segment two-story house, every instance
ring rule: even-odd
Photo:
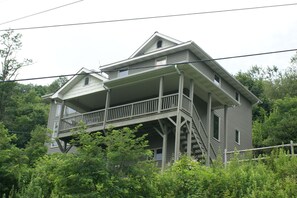
[[[111,125],[115,128],[143,124],[142,130],[147,133],[150,146],[155,158],[164,168],[167,163],[178,159],[182,152],[198,159],[205,158],[207,164],[225,150],[244,149],[252,147],[252,106],[260,100],[216,62],[193,41],[183,42],[156,32],[127,59],[100,67],[101,74],[84,68],[80,71],[55,93],[49,97],[51,104],[48,127],[53,130],[53,136],[57,141],[52,143],[49,147],[50,152],[60,151],[68,152],[71,148],[68,143],[72,136],[71,130],[76,128],[78,122],[83,121],[88,127],[88,132],[102,131]],[[107,74],[107,78],[102,73]]]

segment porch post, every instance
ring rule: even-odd
[[[187,138],[187,155],[190,156],[191,156],[192,144],[192,126],[193,122],[192,119],[193,113],[193,109],[194,101],[193,103],[194,95],[194,82],[192,78],[190,81],[190,89],[189,91],[190,101],[191,99],[190,104],[190,114],[191,118],[189,126],[189,132]]]
[[[103,124],[103,128],[105,131],[106,123],[108,120],[107,116],[108,118],[108,109],[110,105],[110,89],[107,89],[106,99],[105,108],[104,117]]]
[[[58,140],[60,129],[61,129],[62,121],[63,116],[65,107],[65,101],[63,100],[61,104],[61,106],[59,114],[58,130],[56,140],[58,146],[61,152],[64,153],[65,151],[59,139]]]
[[[163,138],[162,153],[162,171],[166,170],[165,169],[167,156],[167,150],[168,134],[167,127],[165,127],[165,130],[163,132]]]
[[[184,76],[182,72],[179,77],[179,85],[178,102],[177,113],[176,124],[175,147],[175,152],[174,159],[176,162],[179,158],[180,150],[180,137],[181,119],[181,115],[180,111],[182,107],[183,89],[184,80]]]
[[[225,148],[227,152],[228,142],[227,137],[228,139],[227,129],[228,125],[227,125],[228,123],[227,122],[228,114],[227,116],[228,109],[227,105],[224,105],[224,150]]]
[[[211,141],[211,112],[212,104],[211,106],[212,98],[211,93],[208,93],[208,97],[207,112],[207,131],[208,135],[207,152],[207,156],[206,165],[209,166],[210,164],[210,157]]]
[[[65,105],[65,101],[63,100],[61,104],[61,106],[59,114],[59,118],[58,131],[58,135],[59,133],[61,128],[63,115],[64,113]]]
[[[160,113],[162,109],[162,102],[163,92],[164,86],[163,88],[164,84],[163,86],[164,78],[163,76],[160,77],[159,88],[159,92],[158,107],[158,113]]]

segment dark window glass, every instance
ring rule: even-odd
[[[161,48],[162,46],[162,40],[159,40],[157,43],[157,48]]]
[[[85,77],[84,84],[84,85],[88,85],[89,83],[89,77]]]
[[[217,139],[218,141],[219,139],[219,117],[215,115],[214,114],[213,129],[213,137]]]

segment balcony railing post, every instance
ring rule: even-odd
[[[158,106],[158,113],[160,113],[162,109],[162,102],[163,94],[163,90],[164,86],[163,88],[164,77],[162,77],[164,76],[160,77],[159,87],[159,91]]]
[[[290,141],[291,153],[292,158],[294,155],[294,145],[292,140]]]
[[[107,90],[106,99],[105,110],[104,114],[103,125],[103,129],[105,129],[106,123],[108,120],[108,111],[110,104],[110,89]]]

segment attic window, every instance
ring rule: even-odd
[[[162,40],[159,40],[157,43],[157,48],[161,48],[162,46]]]
[[[163,58],[159,58],[155,60],[155,64],[156,66],[161,65],[166,65],[167,63],[167,57],[161,57]]]
[[[240,102],[240,95],[236,90],[235,95],[235,97],[236,101]]]
[[[118,77],[123,77],[128,75],[128,69],[120,69],[118,72]]]
[[[89,83],[89,77],[87,77],[89,76],[85,77],[84,82],[84,86],[88,85]]]
[[[218,86],[220,86],[221,81],[220,77],[216,74],[214,76],[214,83]]]

